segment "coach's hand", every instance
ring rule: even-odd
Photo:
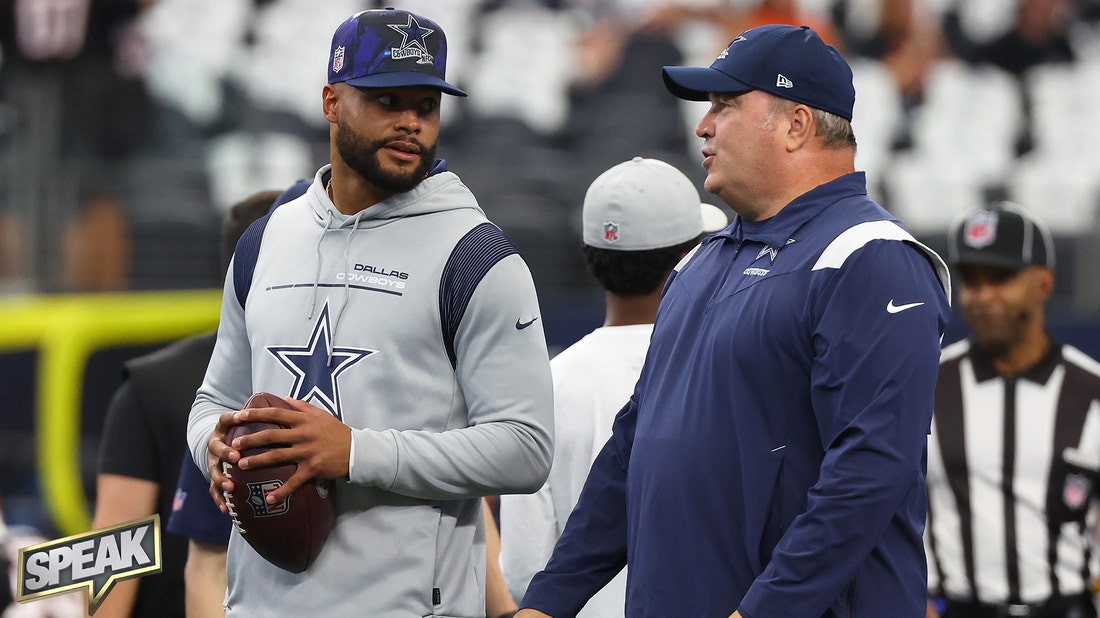
[[[547,614],[537,610],[529,608],[525,608],[520,610],[514,616],[514,618],[553,618]]]

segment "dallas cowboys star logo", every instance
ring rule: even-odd
[[[770,258],[770,262],[774,263],[780,249],[778,248],[765,245],[760,251],[754,260],[758,260],[767,254]],[[790,238],[783,244],[785,246],[795,242],[795,239]]]
[[[778,249],[765,245],[760,251],[754,260],[758,260],[765,255],[768,255],[773,263],[778,253]]]
[[[376,352],[370,349],[342,347],[333,348],[328,305],[326,302],[319,316],[306,346],[268,346],[267,350],[287,369],[296,377],[289,397],[312,403],[326,409],[338,419],[342,420],[338,379],[341,374],[359,361]]]
[[[426,43],[426,37],[433,33],[433,29],[422,27],[411,13],[408,17],[408,23],[404,25],[396,24],[388,24],[388,27],[396,31],[402,35],[402,41],[399,47],[391,51],[407,51],[410,46],[416,46],[424,55],[428,55]],[[394,58],[399,59],[395,52]]]

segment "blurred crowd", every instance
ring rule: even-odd
[[[216,287],[220,283],[214,237],[222,210],[257,190],[289,186],[327,161],[327,128],[319,107],[332,26],[359,9],[396,5],[429,15],[446,29],[449,39],[449,80],[472,93],[468,100],[446,101],[440,153],[473,190],[488,214],[512,236],[531,264],[541,295],[554,301],[585,297],[593,292],[579,256],[578,211],[585,187],[607,166],[639,154],[676,163],[701,187],[699,144],[691,130],[702,109],[669,96],[658,78],[660,65],[707,64],[736,34],[755,25],[777,22],[812,26],[851,60],[856,80],[857,167],[867,171],[874,196],[921,236],[938,239],[956,214],[993,199],[1012,198],[1039,212],[1070,248],[1071,271],[1093,259],[1100,157],[1088,155],[1100,132],[1100,0],[447,0],[325,0],[0,0],[0,293]],[[1071,284],[1077,303],[1100,302]]]

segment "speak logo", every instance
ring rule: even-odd
[[[159,514],[25,548],[19,550],[17,601],[23,602],[72,591],[87,587],[88,591],[89,613],[94,614],[116,582],[140,576],[158,573],[162,570]]]

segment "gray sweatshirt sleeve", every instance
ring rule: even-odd
[[[469,302],[455,337],[456,378],[468,411],[468,426],[441,432],[353,429],[353,483],[377,486],[393,492],[422,499],[457,499],[508,493],[530,493],[539,489],[548,476],[553,452],[553,393],[548,355],[535,289],[528,267],[518,255],[508,256],[492,267],[478,285]]]

